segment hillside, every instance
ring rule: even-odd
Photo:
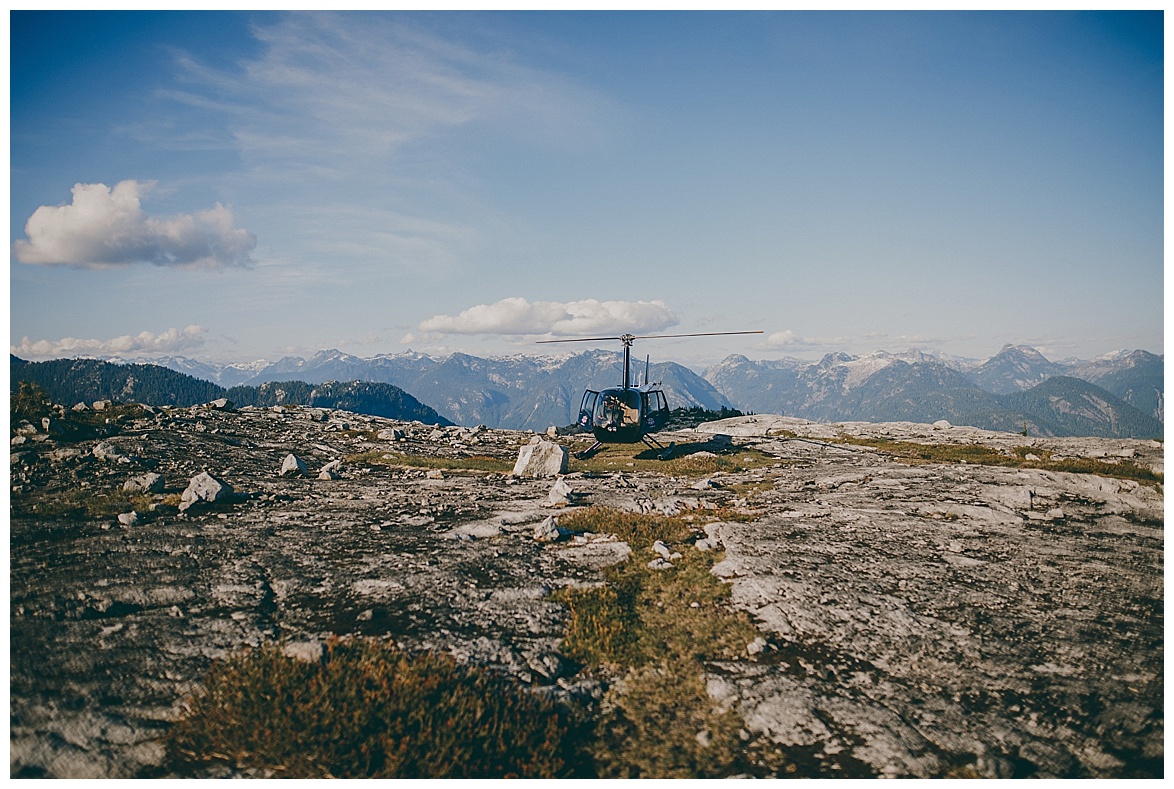
[[[909,422],[823,424],[776,416],[746,416],[667,434],[677,454],[666,462],[648,458],[643,447],[609,447],[588,461],[573,457],[591,436],[565,436],[541,449],[568,456],[566,469],[510,473],[532,434],[490,429],[442,428],[340,411],[111,406],[98,415],[57,405],[46,424],[13,423],[10,531],[10,773],[17,778],[370,776],[388,756],[386,687],[403,688],[406,707],[389,722],[416,721],[452,755],[428,765],[441,770],[529,724],[541,735],[512,741],[508,753],[524,757],[556,741],[562,758],[546,768],[558,777],[1025,778],[1159,778],[1164,772],[1162,447],[1158,442],[1088,438],[1049,439]],[[446,703],[453,666],[483,678],[462,704]],[[81,419],[100,427],[96,434],[54,429],[53,422]],[[304,394],[277,383],[258,388],[270,402]],[[506,705],[490,731],[452,737]],[[379,647],[354,670],[343,645]],[[285,474],[292,453],[307,472]],[[570,715],[585,725],[558,728]]]
[[[106,400],[117,402],[137,402],[154,406],[191,406],[226,397],[237,406],[305,405],[320,408],[342,409],[374,416],[420,421],[429,424],[451,424],[433,410],[399,388],[388,384],[364,382],[310,384],[294,381],[258,386],[237,386],[230,389],[155,365],[137,364],[115,364],[89,359],[29,362],[10,356],[10,388],[15,392],[22,381],[38,384],[54,402],[74,404]]]

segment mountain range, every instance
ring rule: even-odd
[[[1009,345],[985,360],[960,358],[933,351],[879,352],[857,356],[834,352],[815,362],[791,358],[755,361],[735,354],[700,373],[673,362],[651,364],[650,379],[661,382],[672,407],[733,408],[756,413],[778,413],[819,421],[938,421],[1049,436],[1159,437],[1163,434],[1164,358],[1143,350],[1121,351],[1091,360],[1051,361],[1031,346]],[[390,384],[407,392],[456,424],[537,430],[573,423],[584,389],[618,385],[622,376],[622,354],[601,349],[559,356],[514,355],[487,359],[458,353],[438,358],[410,351],[364,358],[329,349],[307,358],[290,356],[271,363],[216,365],[178,357],[157,358],[154,363],[226,386],[296,380],[319,384],[331,381],[360,381]]]

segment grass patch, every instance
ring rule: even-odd
[[[107,519],[133,510],[142,514],[149,512],[153,499],[150,495],[129,492],[119,488],[108,491],[94,491],[89,489],[71,488],[59,492],[43,493],[30,497],[22,505],[24,512],[20,514],[54,517],[92,519]]]
[[[705,476],[721,472],[730,473],[771,466],[778,460],[754,449],[740,449],[724,454],[701,455],[693,454],[675,456],[665,460],[658,460],[644,444],[607,444],[589,459],[580,459],[571,454],[568,470],[574,472],[610,473],[640,471],[679,476]]]
[[[872,447],[903,461],[913,463],[961,463],[1022,468],[1033,468],[1052,471],[1092,474],[1113,478],[1128,479],[1150,484],[1163,482],[1163,475],[1129,460],[1110,462],[1088,458],[1073,458],[1053,459],[1051,451],[1033,447],[1016,447],[1008,454],[987,446],[976,444],[925,444],[877,439],[858,438],[842,435],[836,441],[845,444]]]
[[[701,534],[699,525],[678,517],[625,513],[604,508],[593,508],[572,514],[561,523],[572,530],[614,534],[627,541],[635,553],[628,561],[605,569],[603,587],[558,590],[553,597],[567,606],[572,616],[561,648],[565,654],[610,678],[618,678],[604,697],[595,741],[590,748],[600,777],[721,777],[749,771],[777,775],[786,762],[777,748],[759,743],[748,746],[741,738],[742,723],[736,714],[719,709],[706,693],[703,678],[707,661],[744,659],[747,646],[760,634],[746,613],[733,611],[728,604],[729,589],[709,572],[721,553],[696,551],[692,543]],[[682,555],[673,560],[673,569],[653,570],[646,565],[657,555],[648,549],[658,539]]]
[[[349,464],[376,466],[389,466],[471,472],[492,473],[511,473],[517,461],[487,456],[447,457],[439,457],[398,453],[391,453],[379,450],[375,450],[359,454],[345,456],[345,462]]]
[[[188,710],[165,737],[168,766],[186,776],[197,772],[202,765],[215,762],[283,777],[322,778],[561,778],[583,773],[576,746],[578,725],[565,709],[485,670],[461,666],[445,655],[407,655],[391,644],[364,639],[328,642],[321,662],[309,663],[284,656],[279,645],[269,644],[215,664]]]

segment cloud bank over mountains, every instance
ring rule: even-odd
[[[25,229],[27,238],[14,241],[13,252],[19,262],[32,265],[68,265],[99,269],[146,263],[164,266],[222,267],[248,265],[258,239],[250,231],[235,227],[232,212],[219,202],[209,210],[163,218],[150,217],[142,208],[140,199],[154,187],[154,183],[125,180],[110,188],[103,184],[75,184],[72,190],[72,202],[67,205],[38,207],[27,221]]]
[[[136,335],[125,335],[108,340],[72,338],[68,337],[55,341],[43,340],[33,341],[28,337],[23,337],[20,343],[10,345],[10,353],[25,359],[46,359],[62,357],[94,355],[119,355],[131,353],[172,353],[197,349],[204,345],[207,329],[199,325],[188,325],[184,329],[170,328],[159,334],[143,331]]]
[[[476,305],[455,316],[438,315],[419,323],[419,331],[434,334],[548,335],[558,337],[574,337],[603,334],[642,333],[661,331],[677,324],[678,319],[664,301],[602,301],[591,299],[561,303],[538,301],[532,302],[520,297],[510,297],[489,305]],[[408,342],[417,338],[409,334],[403,341]]]

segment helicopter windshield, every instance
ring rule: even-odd
[[[602,392],[596,404],[594,419],[596,425],[604,427],[617,427],[638,426],[640,422],[640,394],[638,390],[632,389],[615,389]]]

